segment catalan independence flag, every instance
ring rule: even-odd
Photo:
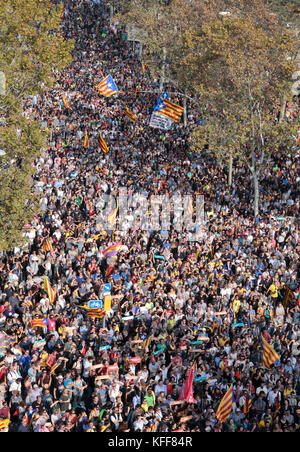
[[[165,116],[175,122],[178,122],[181,117],[184,110],[184,108],[166,99],[161,96],[158,101],[154,109],[154,112],[158,113],[164,116]]]
[[[84,145],[83,143],[84,148],[88,148],[90,147],[89,145],[89,141],[88,134],[87,130],[85,130]]]
[[[123,109],[126,116],[133,122],[135,122],[137,119],[137,115],[130,111],[130,110],[124,102],[122,102]]]
[[[44,291],[47,292],[49,300],[52,306],[54,304],[55,298],[55,292],[52,288],[48,278],[45,274],[44,279]]]
[[[27,308],[32,310],[33,308],[33,304],[31,300],[31,297],[26,297],[26,298],[23,303],[26,308],[27,306]]]
[[[223,423],[230,415],[232,410],[233,400],[233,387],[232,384],[222,399],[220,403],[216,412],[216,416],[219,421]]]
[[[106,154],[108,151],[109,150],[107,145],[105,141],[104,140],[100,134],[99,139],[99,143],[100,147],[104,154]]]
[[[42,250],[45,252],[50,252],[48,251],[52,252],[53,250],[52,244],[51,243],[50,238],[47,238],[44,242],[42,246]]]
[[[248,414],[252,405],[251,390],[251,385],[249,385],[249,389],[246,396],[245,402],[242,409],[243,413],[246,415]]]
[[[64,106],[68,109],[72,111],[72,108],[71,108],[65,95],[63,95],[62,98]]]
[[[88,306],[78,306],[78,309],[83,309],[85,312],[87,316],[92,317],[98,317],[96,316],[102,317],[106,314],[105,313],[104,309],[96,308],[91,308]]]
[[[147,337],[143,342],[143,346],[142,344],[143,351],[147,346],[148,349],[151,340],[151,336]]]
[[[96,89],[98,90],[100,94],[106,97],[109,97],[118,92],[118,89],[111,75],[107,75],[97,86],[96,84]]]
[[[31,324],[32,328],[41,327],[41,328],[45,328],[47,326],[46,323],[45,319],[33,319],[32,321],[31,319]]]
[[[263,365],[267,370],[270,369],[270,366],[279,359],[279,356],[273,348],[266,340],[263,336],[262,334],[261,337],[262,349],[263,361]]]
[[[105,258],[110,257],[116,256],[118,253],[122,245],[122,238],[120,241],[112,245],[103,251],[103,254]]]

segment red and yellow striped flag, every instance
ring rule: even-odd
[[[109,97],[117,93],[118,92],[118,88],[117,88],[115,83],[110,74],[104,78],[104,79],[100,81],[100,83],[96,85],[96,89],[98,90],[100,94],[106,97]]]
[[[30,309],[32,310],[33,308],[33,304],[30,297],[26,297],[26,298],[23,303],[24,305],[25,306]]]
[[[273,348],[266,340],[263,336],[262,334],[261,337],[262,345],[263,365],[267,370],[270,369],[270,366],[279,359],[279,356]]]
[[[109,150],[107,145],[105,141],[104,140],[100,134],[99,139],[99,143],[100,147],[104,154],[105,152],[105,155],[108,151]]]
[[[8,419],[3,419],[1,420],[0,421],[0,430],[3,429],[8,428],[9,424],[10,424],[10,420]]]
[[[55,363],[54,363],[50,369],[50,374],[53,374],[51,375],[55,374],[55,370],[61,365],[59,364],[61,363],[57,362]]]
[[[68,109],[72,111],[72,108],[71,108],[65,95],[63,95],[62,98],[64,106]]]
[[[45,292],[47,292],[50,303],[53,305],[55,300],[55,292],[52,288],[49,281],[48,277],[45,274],[44,279],[44,288]]]
[[[45,329],[46,325],[45,319],[33,319],[32,321],[31,319],[31,324],[32,328],[40,327]]]
[[[108,216],[107,221],[108,222],[111,224],[114,224],[115,222],[118,210],[118,198],[117,201],[117,206],[115,210]]]
[[[125,114],[131,121],[136,122],[137,118],[137,115],[132,112],[131,111],[124,102],[122,102],[123,108]]]
[[[86,312],[87,316],[93,318],[103,318],[105,315],[105,311],[102,309],[92,309]]]
[[[53,251],[53,249],[49,236],[44,242],[42,246],[42,250],[45,252]]]
[[[230,415],[232,410],[233,400],[233,387],[232,384],[222,399],[220,403],[216,412],[216,416],[219,421],[223,423]]]
[[[88,148],[90,147],[89,142],[88,133],[86,129],[85,132],[84,145],[83,143],[84,148]]]
[[[193,205],[192,198],[190,198],[187,208],[187,214],[192,215],[194,210],[193,207]]]
[[[249,412],[252,405],[251,390],[251,385],[249,385],[249,389],[248,389],[244,405],[242,410],[245,415],[247,415]]]
[[[143,346],[142,347],[144,351],[147,346],[148,349],[151,340],[151,336],[147,337],[143,342]]]
[[[161,97],[160,99],[161,101],[160,108],[156,110],[154,110],[158,113],[167,117],[177,123],[180,119],[184,110],[184,108],[166,99]]]
[[[100,308],[91,308],[88,306],[78,306],[79,309],[83,309],[86,311],[86,315],[89,317],[91,317],[102,318],[105,314],[105,310]]]

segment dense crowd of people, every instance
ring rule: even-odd
[[[40,214],[25,228],[29,244],[0,256],[0,431],[37,432],[195,432],[246,431],[289,432],[298,430],[300,425],[299,342],[300,295],[299,232],[300,154],[288,155],[277,152],[270,158],[261,181],[259,218],[253,218],[253,194],[248,170],[238,163],[234,169],[232,187],[227,184],[228,168],[219,165],[213,155],[206,150],[198,154],[190,149],[189,128],[202,120],[199,113],[189,110],[187,129],[181,120],[166,131],[149,127],[149,117],[158,97],[158,84],[142,66],[133,46],[115,22],[110,25],[107,9],[101,1],[64,0],[63,33],[75,41],[72,63],[58,77],[56,85],[42,97],[31,97],[26,104],[26,112],[35,116],[49,132],[49,147],[36,162],[34,189],[40,196]],[[139,226],[138,219],[129,225],[139,204],[134,194],[142,194],[150,199],[156,195],[182,195],[205,196],[205,221],[201,226],[203,233],[197,241],[188,241],[188,230],[179,231],[171,225],[175,215],[171,207],[169,231],[153,231]],[[123,188],[129,195],[128,230],[118,228],[119,224],[103,227],[103,222]],[[106,285],[110,285],[111,305],[102,318],[89,317],[83,307],[91,300],[104,300]],[[226,422],[221,423],[216,416],[218,405],[231,384],[234,396],[232,412]],[[262,364],[261,335],[274,347],[280,358],[267,371]],[[99,95],[94,87],[108,74],[112,75],[120,92],[109,98]],[[194,404],[181,399],[180,394],[188,374],[196,363],[193,388]],[[286,120],[299,120],[299,98],[288,106]],[[106,258],[104,251],[116,242],[122,245],[116,256]],[[45,274],[56,294],[53,304],[44,288]],[[124,115],[121,100],[138,116],[135,123]],[[110,148],[106,155],[99,147],[99,133]],[[45,326],[35,327],[31,321],[44,318]],[[250,388],[251,406],[246,411],[245,404]],[[89,138],[88,148],[83,145],[86,130]],[[68,98],[69,108],[61,101],[64,94]],[[48,252],[44,245],[48,238],[51,245]],[[173,94],[173,102],[182,103]]]

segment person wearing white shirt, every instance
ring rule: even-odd
[[[114,381],[113,381],[108,394],[111,402],[114,403],[116,399],[119,395],[119,393],[120,385]]]
[[[7,375],[7,382],[8,386],[11,386],[12,383],[16,382],[17,379],[20,378],[22,379],[22,377],[16,365],[12,365]]]
[[[138,417],[135,422],[134,420],[133,426],[135,431],[139,430],[142,431],[144,426],[147,422],[142,416],[138,416]]]
[[[265,386],[263,382],[262,382],[258,388],[256,389],[256,393],[257,397],[260,393],[264,393],[265,397],[268,393],[268,390],[266,386]]]
[[[145,382],[146,381],[148,380],[149,372],[150,371],[148,371],[146,366],[144,366],[139,375],[138,381],[140,381],[142,378]]]
[[[274,389],[271,389],[268,394],[267,399],[270,406],[273,407],[275,403],[275,401],[279,393],[279,401],[281,400],[281,396],[280,392]]]

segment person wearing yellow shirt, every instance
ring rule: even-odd
[[[275,302],[278,297],[278,289],[277,284],[276,286],[273,282],[268,289],[268,291],[266,292],[270,293],[270,295]]]
[[[239,311],[241,302],[240,301],[239,299],[235,299],[233,302],[233,310],[235,314]]]

